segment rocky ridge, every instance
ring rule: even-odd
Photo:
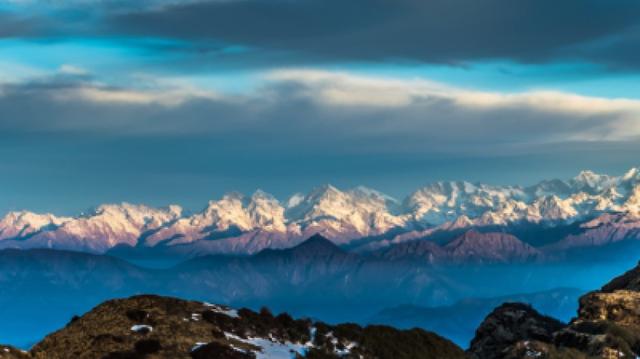
[[[637,358],[640,353],[640,295],[638,284],[640,280],[640,265],[630,271],[614,279],[600,290],[589,293],[580,298],[577,316],[567,324],[542,316],[529,306],[517,303],[507,303],[494,310],[479,327],[468,351],[471,358],[484,359],[517,358]]]
[[[361,326],[353,324],[330,325],[306,319],[295,320],[286,314],[273,315],[269,310],[254,311],[172,298],[146,295],[107,301],[81,317],[73,318],[66,327],[48,336],[26,352],[9,347],[0,347],[2,357],[15,358],[297,358],[458,358],[467,357],[481,359],[519,358],[636,358],[640,352],[640,265],[609,282],[600,289],[580,297],[577,316],[567,324],[540,314],[529,305],[518,303],[504,303],[493,310],[480,324],[466,354],[454,344],[434,334],[416,329],[402,331],[384,326]],[[338,271],[346,264],[359,261],[354,254],[344,252],[331,242],[317,235],[303,245],[283,252],[266,250],[257,257],[257,264],[276,261],[294,284],[303,276],[323,276],[327,273]],[[298,272],[292,264],[305,262],[308,256],[322,257],[321,264]],[[204,257],[190,264],[195,267],[212,268]],[[233,265],[245,270],[249,267]]]
[[[314,358],[465,358],[464,352],[454,344],[435,334],[416,329],[404,331],[382,326],[372,326],[364,327],[354,324],[331,325],[306,319],[295,319],[285,313],[274,315],[266,308],[256,312],[246,309],[237,310],[224,306],[167,297],[144,295],[105,302],[81,317],[74,317],[66,327],[48,336],[38,343],[28,352],[18,352],[14,358],[45,358],[49,359],[84,358],[116,359],[123,358],[191,358],[195,359]]]

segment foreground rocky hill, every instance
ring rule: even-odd
[[[522,358],[638,358],[640,353],[640,265],[621,276],[614,279],[599,290],[586,294],[580,298],[577,316],[567,324],[540,314],[530,306],[519,303],[505,303],[488,315],[478,329],[468,351],[470,356],[477,359]]]
[[[48,336],[32,348],[30,352],[24,352],[8,347],[5,352],[0,352],[1,358],[96,358],[113,359],[136,358],[192,358],[196,359],[215,358],[247,359],[254,358],[464,358],[465,354],[459,347],[438,335],[417,329],[402,331],[383,326],[362,327],[354,324],[329,325],[307,319],[294,319],[287,314],[273,315],[267,308],[257,312],[246,309],[235,310],[230,308],[196,301],[188,301],[167,297],[144,295],[105,302],[81,317],[74,317],[66,327]]]
[[[435,332],[453,341],[458,344],[466,347],[474,336],[477,329],[486,316],[497,307],[506,302],[520,302],[530,304],[542,313],[566,321],[570,320],[576,314],[579,297],[585,292],[579,289],[563,288],[546,291],[487,298],[467,298],[446,306],[428,307],[406,304],[382,310],[370,319],[366,323],[391,325],[396,328],[407,329],[416,327]]]
[[[433,333],[418,329],[400,330],[388,326],[347,324],[331,325],[308,319],[295,319],[286,313],[274,315],[266,308],[256,312],[246,309],[236,310],[228,307],[201,302],[151,295],[142,295],[107,301],[80,317],[75,317],[63,328],[45,337],[27,352],[6,346],[0,346],[0,358],[95,358],[108,359],[131,358],[229,358],[233,359],[260,358],[451,358],[494,359],[539,358],[561,359],[606,358],[637,358],[640,350],[640,265],[600,288],[579,298],[578,314],[568,324],[541,314],[529,305],[520,303],[503,303],[493,310],[480,325],[466,352],[452,342]],[[316,240],[316,244],[324,248],[324,242]]]

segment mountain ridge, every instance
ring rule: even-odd
[[[640,171],[634,168],[619,176],[600,175],[586,170],[570,180],[546,180],[530,187],[510,186],[495,186],[461,181],[437,182],[420,188],[400,202],[382,193],[362,186],[344,191],[330,185],[317,187],[305,195],[297,194],[282,202],[260,189],[248,196],[233,192],[208,203],[204,210],[189,214],[176,205],[160,208],[124,203],[99,206],[90,213],[73,217],[58,217],[52,214],[38,214],[26,211],[9,213],[0,220],[0,248],[52,248],[104,253],[117,246],[144,247],[164,247],[192,246],[190,251],[197,254],[218,253],[252,254],[267,248],[286,248],[295,246],[317,232],[339,245],[354,245],[365,239],[361,248],[377,248],[412,239],[427,237],[437,232],[493,227],[507,227],[524,223],[546,227],[560,226],[595,219],[605,221],[616,230],[624,226],[632,236],[640,236],[635,229],[640,229]],[[594,245],[583,239],[565,241],[566,246]],[[602,232],[603,242],[621,240],[610,232]],[[626,215],[626,223],[615,219],[614,214]]]
[[[105,301],[81,316],[75,316],[62,328],[46,336],[27,351],[4,345],[0,347],[4,358],[67,358],[71,357],[120,359],[125,358],[228,358],[232,359],[281,358],[440,358],[517,359],[534,358],[569,359],[637,357],[640,352],[640,291],[640,265],[611,280],[600,289],[582,295],[579,299],[577,315],[567,323],[541,313],[529,304],[511,301],[506,297],[484,300],[499,303],[480,323],[466,351],[449,340],[434,333],[419,329],[404,330],[382,325],[330,324],[305,318],[295,319],[286,312],[276,315],[264,306],[259,312],[244,308],[238,309],[208,302],[179,299],[173,296],[139,295]],[[318,236],[305,245],[331,246],[330,242]],[[467,311],[476,311],[479,307],[471,301],[460,302],[467,306]],[[547,300],[565,300],[567,293],[561,290],[559,296],[551,295]]]

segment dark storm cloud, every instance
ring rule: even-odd
[[[37,27],[37,22],[33,19],[23,17],[10,13],[0,11],[0,38],[6,38],[22,36],[29,35],[33,34]]]
[[[632,70],[640,68],[640,23],[621,32],[611,35],[592,42],[583,46],[575,46],[567,51],[579,57],[591,59],[594,62],[605,64],[612,70]]]
[[[581,47],[606,38],[617,37],[615,45],[621,57],[637,56],[638,48],[635,35],[627,36],[628,31],[640,23],[640,2],[633,0],[606,1],[602,0],[525,0],[521,1],[503,0],[470,1],[466,0],[322,0],[244,0],[234,1],[204,1],[163,7],[151,10],[122,13],[111,18],[111,25],[119,32],[146,35],[240,44],[268,50],[288,51],[301,58],[311,56],[318,60],[370,60],[401,59],[419,61],[453,63],[491,58],[504,58],[527,62],[545,61],[558,57],[582,57],[588,60],[613,62],[617,59],[606,56],[595,56]]]

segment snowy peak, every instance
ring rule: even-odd
[[[533,204],[533,208],[536,210],[539,220],[548,220],[553,221],[570,219],[578,214],[577,210],[572,206],[572,202],[570,199],[564,200],[555,195],[547,196],[537,199]]]
[[[475,185],[468,182],[439,182],[419,189],[407,198],[405,202],[405,208],[416,221],[429,225],[437,225],[453,221],[460,216],[464,215],[470,218],[478,218],[488,211],[498,210],[506,206],[513,205],[509,202],[527,198],[524,190],[519,187],[506,186],[502,187],[490,186],[481,184]]]
[[[392,214],[389,204],[398,203],[392,198],[381,193],[364,187],[359,187],[343,192],[330,184],[314,189],[295,206],[288,209],[286,214],[292,227],[304,234],[309,234],[319,232],[337,242],[341,243],[349,240],[366,236],[381,234],[395,227],[404,226],[405,222],[401,217]]]
[[[181,218],[159,230],[146,238],[145,245],[154,246],[160,243],[177,244],[191,243],[200,240],[207,239],[220,238],[230,235],[237,235],[241,233],[256,230],[271,232],[286,232],[286,227],[284,213],[285,209],[280,204],[276,198],[259,189],[250,197],[246,197],[239,193],[233,193],[225,195],[219,200],[209,202],[207,207],[201,212],[188,217]]]
[[[557,180],[546,180],[524,189],[516,186],[491,186],[480,184],[473,185],[467,182],[439,182],[420,189],[407,198],[405,205],[406,213],[416,221],[427,226],[441,226],[453,221],[463,215],[471,219],[475,225],[503,225],[523,221],[537,223],[562,221],[569,222],[591,217],[601,212],[632,212],[640,210],[640,192],[635,191],[640,181],[640,173],[634,168],[620,177],[598,174],[592,171],[583,171],[575,177],[567,181]]]
[[[182,208],[174,205],[164,209],[158,209],[142,205],[135,205],[126,203],[120,204],[112,204],[102,205],[96,208],[93,214],[88,217],[89,220],[94,221],[102,220],[106,223],[114,224],[119,223],[123,224],[128,223],[142,230],[150,230],[158,227],[169,221],[179,218],[182,214]]]
[[[383,193],[373,189],[363,186],[358,186],[348,191],[348,193],[354,196],[375,201],[379,203],[384,203],[387,205],[398,205],[400,202],[396,199]]]
[[[225,194],[222,199],[215,201],[210,201],[202,216],[202,221],[208,225],[217,227],[218,230],[225,230],[233,226],[235,226],[242,230],[248,230],[252,228],[250,216],[245,210],[244,205],[244,199],[242,195],[238,193]]]
[[[59,218],[49,214],[41,215],[28,212],[11,213],[5,217],[0,225],[2,229],[0,247],[38,248],[40,247],[77,250],[93,252],[103,252],[119,244],[135,245],[138,239],[144,232],[154,230],[175,219],[181,215],[181,209],[175,206],[165,209],[157,209],[141,205],[123,204],[103,204],[86,215],[81,215],[74,218]]]
[[[10,212],[0,220],[0,240],[24,237],[32,235],[43,230],[52,229],[72,219],[65,217],[57,217],[51,214],[41,214],[25,211],[20,211],[18,212]]]
[[[285,209],[276,198],[269,194],[258,189],[251,197],[250,200],[246,206],[246,210],[248,213],[253,228],[260,228],[269,231],[273,231],[282,232],[286,230],[285,219]]]
[[[159,228],[168,222],[177,219],[181,213],[181,209],[174,206],[167,209],[158,209],[141,205],[134,205],[126,203],[104,205],[97,207],[93,213],[64,223],[59,228],[36,235],[32,240],[37,241],[46,241],[49,247],[68,249],[77,249],[76,246],[89,251],[102,252],[117,245],[124,244],[135,246],[139,237],[145,232],[155,230]]]
[[[594,172],[589,170],[585,170],[580,172],[577,176],[572,179],[571,183],[574,188],[579,191],[583,191],[592,194],[597,193],[615,184],[617,178],[606,175],[598,174]]]
[[[570,184],[562,180],[556,179],[550,180],[544,180],[535,185],[527,188],[528,195],[535,198],[540,197],[552,195],[557,195],[561,197],[565,197],[569,195],[574,192]]]
[[[634,167],[629,170],[623,175],[621,179],[623,182],[636,181],[640,180],[640,171],[639,169]]]
[[[344,190],[328,184],[315,188],[306,194],[295,194],[284,203],[260,189],[248,196],[234,192],[209,202],[202,211],[186,216],[180,207],[157,208],[126,203],[101,205],[88,214],[70,218],[29,212],[11,212],[0,220],[0,248],[55,248],[104,252],[117,245],[144,246],[197,244],[199,250],[229,253],[253,253],[266,248],[289,248],[318,233],[339,245],[358,240],[377,241],[372,248],[385,242],[424,237],[435,232],[525,223],[552,226],[593,219],[604,214],[623,213],[629,218],[640,217],[640,170],[633,168],[618,177],[583,171],[570,180],[546,180],[530,187],[498,186],[462,181],[437,182],[424,186],[400,201],[375,190],[362,186]]]

